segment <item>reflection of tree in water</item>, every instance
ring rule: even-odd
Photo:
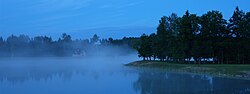
[[[72,78],[81,76],[80,77],[84,76],[88,77],[92,77],[95,79],[99,79],[100,75],[103,75],[103,73],[108,73],[113,76],[113,69],[110,69],[110,66],[115,67],[113,66],[118,66],[116,65],[108,65],[112,63],[99,63],[104,61],[102,59],[79,57],[71,57],[67,58],[67,57],[63,58],[59,57],[43,58],[37,58],[0,58],[0,85],[2,81],[3,82],[18,83],[28,81],[34,81],[65,80],[72,80]],[[112,56],[112,61],[116,62],[113,57]],[[109,61],[108,59],[104,59]],[[105,68],[107,67],[109,66],[109,68]]]
[[[221,94],[223,93],[224,94],[231,94],[229,93],[238,94],[250,94],[250,80],[247,80],[233,79],[218,78],[214,79],[213,85],[214,91],[214,92],[218,93],[217,92]]]
[[[238,93],[236,94],[243,93],[250,93],[249,88],[250,90],[250,81],[248,80],[227,79],[223,78],[213,78],[209,76],[201,75],[181,74],[172,73],[160,72],[151,72],[146,71],[139,73],[139,77],[137,81],[135,82],[134,83],[134,89],[142,94],[184,94],[182,93],[187,94],[185,93],[192,94],[212,94],[216,93],[221,94],[225,94]]]
[[[55,66],[43,65],[27,65],[18,66],[14,67],[10,65],[11,66],[0,66],[0,80],[1,82],[6,80],[6,81],[14,83],[23,82],[29,80],[34,80],[38,81],[43,80],[50,80],[57,77],[59,79],[65,80],[69,80],[73,77],[72,76],[77,74],[83,75],[85,74],[84,70],[77,66],[59,65]]]
[[[0,70],[0,81],[2,81],[6,80],[13,83],[22,82],[29,80],[38,80],[36,81],[43,80],[50,80],[54,77],[57,77],[61,78],[65,80],[67,80],[71,79],[72,75],[76,72],[72,71],[58,70],[51,71],[47,71],[41,70],[32,71],[16,70],[11,72],[9,71],[5,71],[7,72]]]

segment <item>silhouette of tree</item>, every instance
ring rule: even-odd
[[[94,34],[94,35],[90,40],[92,44],[93,44],[99,41],[99,36],[96,35],[98,34]]]
[[[218,11],[209,11],[201,16],[200,17],[194,14],[190,14],[188,10],[181,18],[174,13],[169,16],[164,16],[160,19],[156,34],[152,34],[149,36],[144,34],[140,38],[140,42],[136,45],[139,55],[145,58],[150,57],[158,58],[160,61],[177,62],[191,62],[192,57],[196,63],[209,62],[224,64],[233,63],[249,63],[250,44],[248,43],[250,40],[250,12],[245,13],[237,7],[233,15],[230,19],[229,23],[224,19],[222,13]]]
[[[229,28],[233,36],[237,37],[241,37],[242,36],[242,32],[243,32],[240,27],[241,27],[241,23],[244,19],[244,17],[245,13],[241,10],[240,10],[238,6],[237,6],[233,14],[233,15],[229,20],[228,28]]]

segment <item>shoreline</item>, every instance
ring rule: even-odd
[[[125,65],[125,66],[132,67],[140,67],[155,68],[162,69],[166,71],[183,73],[187,73],[202,74],[209,75],[217,77],[235,78],[239,79],[243,79],[250,80],[250,64],[244,64],[246,65],[240,64],[192,64],[174,63],[170,63],[158,61],[136,61],[126,64]]]

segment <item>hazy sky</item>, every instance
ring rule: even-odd
[[[26,34],[31,36],[38,35],[47,35],[51,36],[55,38],[59,37],[63,32],[70,34],[74,37],[79,38],[88,38],[96,33],[105,38],[110,37],[120,38],[124,36],[138,36],[144,33],[148,33],[155,32],[155,29],[161,16],[165,15],[169,15],[173,12],[178,14],[178,16],[182,16],[186,10],[199,15],[203,14],[210,10],[219,10],[224,14],[224,18],[227,19],[231,16],[236,6],[245,11],[250,11],[250,0],[0,0],[0,36],[6,37],[12,34]]]

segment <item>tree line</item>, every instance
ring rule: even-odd
[[[2,39],[4,38],[0,37],[0,57],[31,57],[52,56],[61,56],[63,57],[68,56],[72,56],[76,55],[77,56],[82,55],[86,56],[87,55],[92,55],[96,54],[93,52],[97,52],[102,50],[106,50],[109,48],[127,48],[127,51],[132,51],[132,46],[137,42],[132,42],[134,41],[138,41],[138,38],[129,37],[125,37],[121,39],[115,39],[111,38],[105,39],[100,39],[99,35],[94,34],[92,38],[88,39],[79,39],[73,40],[69,34],[63,33],[61,37],[57,40],[52,40],[52,38],[47,36],[37,36],[32,38],[28,36],[23,34],[18,36],[14,35],[7,37],[7,39]]]
[[[236,7],[231,18],[229,20],[225,20],[221,12],[216,10],[210,11],[200,16],[195,15],[197,14],[192,14],[187,10],[185,14],[181,17],[178,17],[177,14],[173,13],[169,16],[164,16],[160,19],[156,34],[155,33],[148,35],[144,34],[140,37],[140,41],[135,47],[137,50],[140,57],[143,57],[143,60],[154,60],[158,59],[161,61],[177,62],[186,63],[205,63],[228,64],[241,64],[250,63],[250,12],[245,12]]]

